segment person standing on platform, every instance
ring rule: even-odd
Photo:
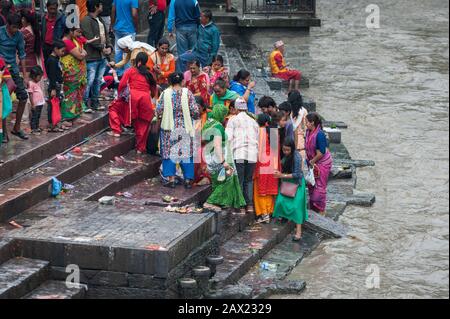
[[[106,108],[99,106],[99,100],[100,88],[107,65],[106,56],[109,56],[112,52],[112,47],[108,35],[107,28],[103,21],[98,15],[102,12],[103,6],[101,0],[90,0],[88,6],[89,15],[84,18],[81,23],[81,27],[85,37],[92,39],[97,38],[97,40],[91,43],[86,43],[87,61],[87,87],[83,98],[87,108],[90,99],[90,109],[102,111]]]
[[[60,40],[63,38],[66,25],[66,16],[58,12],[58,7],[59,5],[58,0],[48,0],[46,5],[47,9],[47,13],[41,18],[41,24],[42,26],[41,31],[41,35],[43,46],[43,54],[45,63],[53,50],[53,42],[56,40]]]
[[[26,58],[24,37],[23,36],[19,29],[21,25],[21,17],[17,14],[10,14],[7,18],[7,25],[0,28],[0,56],[4,58],[6,64],[10,65],[9,69],[12,78],[16,86],[16,95],[19,102],[17,107],[15,124],[11,132],[14,135],[23,140],[27,140],[28,136],[21,130],[21,123],[23,115],[28,98],[28,94],[25,85],[28,81],[25,59]],[[21,77],[18,64],[17,63],[17,57],[20,62],[22,74],[24,75],[25,79]]]
[[[149,31],[147,43],[154,47],[158,45],[159,41],[163,36],[164,32],[165,20],[165,13],[167,6],[166,0],[149,0],[149,13],[148,17],[149,27]]]
[[[127,36],[131,36],[134,42],[136,34],[138,27],[138,16],[139,0],[113,0],[112,12],[111,17],[111,25],[115,35],[115,62],[118,63],[123,60],[123,53],[122,49],[118,46],[118,40],[123,38]],[[117,70],[118,76],[122,76],[125,69],[121,67]]]
[[[100,13],[100,17],[101,17],[106,27],[107,32],[109,35],[111,28],[111,20],[112,8],[113,0],[102,0],[103,7],[103,11]]]
[[[202,69],[211,65],[219,50],[221,39],[221,35],[219,30],[212,20],[213,16],[211,10],[205,10],[201,12],[200,23],[197,30],[197,43],[192,51],[188,51],[179,56],[177,68],[181,71],[186,71],[187,65],[190,61],[196,60],[200,61]]]
[[[247,102],[241,97],[235,101],[235,108],[239,113],[228,121],[226,128],[226,133],[229,139],[239,179],[241,189],[245,199],[247,207],[246,211],[242,209],[241,213],[254,213],[253,186],[253,182],[254,172],[258,158],[259,136],[259,127],[255,119],[248,114],[248,109]]]
[[[191,50],[197,45],[197,28],[200,22],[200,8],[197,0],[172,0],[170,4],[168,20],[168,27],[169,37],[174,38],[174,28],[175,26],[176,36],[177,52],[179,57],[187,51]],[[185,70],[178,70],[178,72],[182,72]]]

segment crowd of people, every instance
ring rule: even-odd
[[[268,223],[272,217],[291,220],[298,225],[294,240],[300,240],[302,232],[301,225],[308,219],[306,190],[309,190],[309,208],[325,215],[327,182],[332,162],[320,116],[306,111],[299,88],[301,73],[288,67],[284,58],[284,42],[277,41],[269,58],[272,75],[290,82],[288,100],[279,105],[269,96],[257,97],[251,73],[243,68],[232,77],[224,64],[224,58],[219,54],[220,34],[210,10],[200,10],[197,0],[172,0],[169,5],[165,0],[149,0],[148,20],[150,29],[147,42],[136,41],[139,0],[77,0],[71,2],[80,6],[80,25],[69,24],[58,0],[47,0],[43,15],[36,12],[33,0],[1,0],[0,29],[0,106],[2,143],[8,143],[7,125],[13,102],[17,100],[15,121],[10,133],[25,141],[29,138],[21,127],[25,106],[29,102],[31,134],[42,134],[40,118],[43,108],[47,104],[48,132],[62,132],[69,129],[80,120],[81,114],[108,109],[111,131],[107,134],[116,137],[133,132],[136,137],[136,149],[139,154],[147,153],[161,156],[163,185],[174,189],[181,181],[188,190],[195,185],[212,184],[212,192],[204,206],[212,210],[233,209],[240,214],[255,214],[258,223]],[[108,87],[115,89],[117,94],[111,103],[100,103],[102,90]],[[315,183],[306,183],[305,173],[314,172]],[[176,56],[172,53],[170,40],[176,38]],[[166,24],[166,10],[168,38],[163,37]]]

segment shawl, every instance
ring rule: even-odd
[[[166,131],[173,131],[175,126],[173,114],[173,94],[174,90],[170,87],[163,92],[164,110],[161,124],[161,128]],[[184,88],[182,90],[182,95],[181,99],[182,109],[184,121],[184,125],[186,130],[190,135],[190,136],[194,136],[194,130],[192,121],[190,113],[189,102],[188,89]]]

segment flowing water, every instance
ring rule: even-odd
[[[339,221],[350,226],[358,240],[344,239],[324,242],[292,272],[289,279],[305,279],[309,287],[299,298],[449,298],[449,108],[448,87],[449,60],[448,1],[398,0],[378,0],[373,2],[380,7],[380,29],[366,28],[366,6],[371,2],[356,0],[318,0],[318,15],[322,20],[322,27],[313,29],[309,37],[302,39],[310,54],[309,61],[303,65],[312,84],[306,93],[317,101],[319,112],[327,119],[346,121],[350,128],[343,132],[343,140],[354,159],[375,159],[377,167],[358,169],[358,189],[377,194],[377,203],[371,208],[349,207]],[[366,285],[366,281],[376,283],[367,278],[379,268],[380,285]]]

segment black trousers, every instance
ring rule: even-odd
[[[31,118],[30,125],[32,130],[36,130],[39,129],[39,124],[42,111],[44,105],[39,105],[32,109],[31,110]]]
[[[149,29],[150,30],[148,36],[147,43],[152,46],[156,48],[159,41],[163,36],[165,23],[165,16],[164,12],[157,11],[154,15],[149,15],[148,17]]]
[[[240,185],[246,202],[248,206],[253,205],[253,175],[256,167],[256,163],[252,163],[248,161],[237,160],[235,163],[238,176]]]

